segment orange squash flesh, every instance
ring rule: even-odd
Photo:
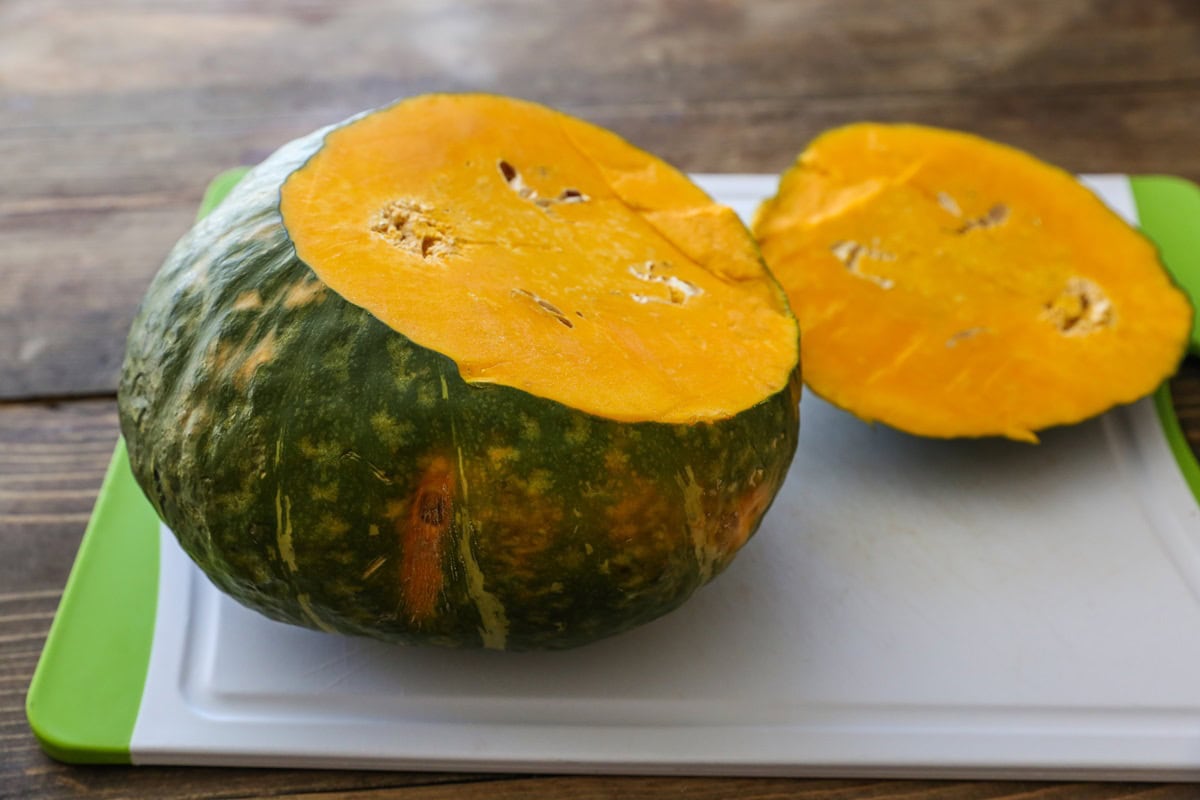
[[[466,382],[505,384],[612,420],[678,423],[727,418],[784,388],[795,365],[798,347],[795,324],[782,293],[766,271],[751,236],[730,209],[717,205],[678,171],[602,129],[534,104],[486,95],[435,95],[409,99],[332,131],[315,157],[285,181],[280,209],[299,256],[331,289],[422,346],[452,357]]]
[[[1038,429],[1077,422],[1152,392],[1174,370],[1183,354],[1191,324],[1190,303],[1165,272],[1151,243],[1114,214],[1071,175],[1017,150],[967,134],[911,125],[856,124],[829,132],[814,141],[782,179],[777,196],[762,205],[753,226],[766,260],[785,289],[800,322],[805,383],[816,393],[859,416],[917,434],[935,437],[1001,436],[1035,442]]]

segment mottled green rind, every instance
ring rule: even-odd
[[[506,386],[465,384],[452,360],[419,346],[329,290],[295,254],[278,210],[280,184],[321,147],[327,129],[289,144],[247,175],[215,210],[180,241],[154,281],[132,327],[119,392],[121,424],[137,480],[187,552],[222,591],[278,621],[400,642],[524,649],[570,648],[627,630],[673,610],[727,565],[775,497],[794,453],[798,431],[799,367],[783,390],[728,420],[691,425],[619,422],[592,416]],[[422,475],[441,459],[456,480],[448,530],[442,538],[442,581],[435,615],[413,615],[407,604],[399,568]],[[272,336],[271,356],[252,369],[246,362]],[[262,307],[244,307],[256,291]]]

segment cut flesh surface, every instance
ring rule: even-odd
[[[1174,286],[1149,241],[1119,218],[1073,176],[1020,151],[970,135],[912,125],[857,124],[831,131],[815,140],[783,178],[777,195],[760,209],[754,227],[765,258],[787,292],[800,323],[805,381],[816,393],[867,420],[878,420],[914,434],[942,437],[998,435],[1036,441],[1035,431],[1084,419],[1153,391],[1175,369],[1186,343],[1192,315],[1185,295]]]
[[[797,364],[797,328],[783,295],[761,261],[752,238],[731,210],[715,203],[678,171],[600,128],[534,104],[486,95],[434,95],[403,101],[331,131],[319,151],[286,181],[281,191],[281,213],[298,255],[329,288],[418,344],[452,358],[466,382],[504,384],[610,419],[675,423],[727,418],[782,390]]]

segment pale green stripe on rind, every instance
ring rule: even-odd
[[[503,650],[507,644],[508,620],[504,606],[497,597],[486,589],[484,576],[475,558],[472,541],[476,526],[463,509],[469,505],[469,495],[462,449],[457,446],[458,472],[463,502],[458,511],[461,532],[459,549],[466,574],[468,593],[480,616],[480,635],[483,646],[490,649]],[[447,394],[447,385],[442,375],[443,395]]]
[[[124,444],[121,440],[117,445],[29,691],[25,708],[30,725],[46,753],[59,760],[82,763],[131,763],[130,745],[142,698],[154,634],[159,566],[159,520],[132,477]]]
[[[1176,281],[1188,295],[1195,311],[1191,342],[1191,353],[1200,354],[1200,188],[1184,179],[1162,176],[1132,176],[1129,180],[1142,230],[1159,248],[1162,260]],[[1168,382],[1164,382],[1155,395],[1154,400],[1159,419],[1170,448],[1193,495],[1200,501],[1200,464],[1197,460],[1175,413]]]
[[[685,474],[675,476],[680,489],[700,580],[703,584],[712,578],[716,557],[711,544],[703,501],[703,489],[696,480],[692,466],[685,466]]]
[[[276,524],[276,537],[278,549],[283,560],[290,571],[294,573],[298,570],[298,566],[293,544],[293,531],[291,519],[291,499],[282,494],[282,486],[278,486],[275,498]]]
[[[467,579],[468,592],[480,615],[480,634],[483,647],[491,649],[504,650],[507,642],[508,622],[504,606],[497,597],[486,589],[484,576],[474,556],[472,545],[472,534],[476,532],[476,525],[469,519],[462,519],[461,530],[460,551]]]

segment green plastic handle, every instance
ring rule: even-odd
[[[59,760],[82,763],[130,763],[129,747],[140,706],[148,666],[155,623],[159,567],[158,518],[131,475],[124,443],[118,442],[26,698],[26,718],[45,752]]]
[[[1200,187],[1186,180],[1170,176],[1131,176],[1129,180],[1135,201],[1142,230],[1159,248],[1161,257],[1168,270],[1192,301],[1194,316],[1189,352],[1200,355]]]
[[[1130,176],[1130,182],[1142,230],[1157,246],[1165,266],[1192,302],[1194,315],[1189,351],[1193,354],[1200,354],[1200,187],[1186,180],[1171,176]],[[1200,466],[1175,412],[1168,381],[1164,381],[1154,397],[1157,413],[1168,443],[1183,476],[1195,497],[1200,501]]]

